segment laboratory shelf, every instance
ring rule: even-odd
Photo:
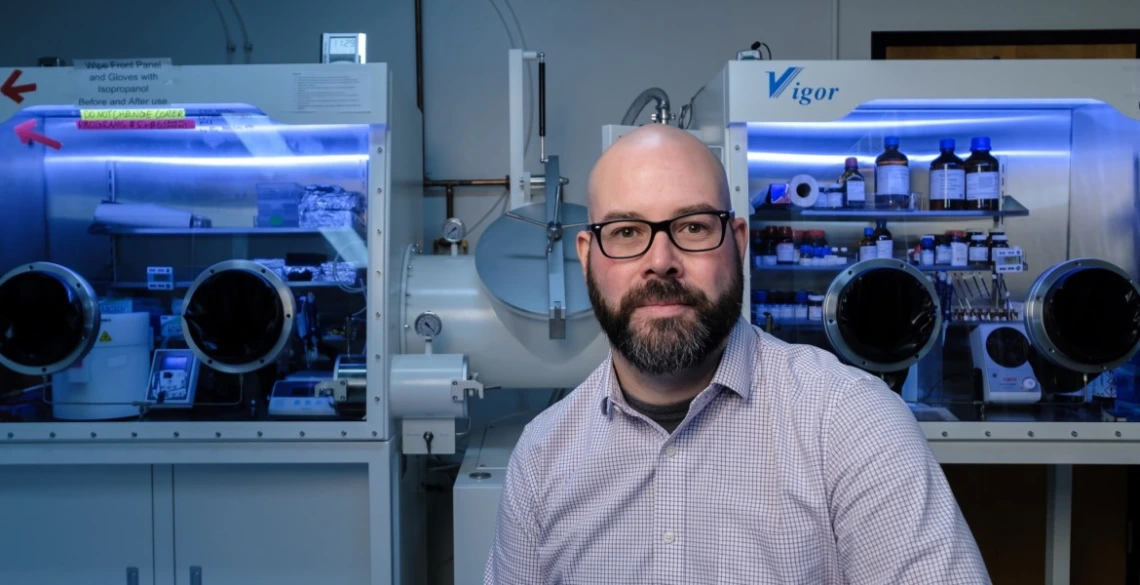
[[[774,327],[778,330],[782,328],[812,329],[815,328],[822,329],[824,324],[822,320],[775,318],[773,322]],[[761,327],[765,326],[763,314],[758,314],[754,324]]]
[[[91,235],[154,235],[177,236],[230,236],[253,235],[300,235],[357,232],[350,228],[299,228],[295,227],[261,228],[254,227],[244,228],[226,227],[212,228],[134,228],[93,224],[88,230]]]
[[[750,224],[752,228],[763,228],[766,222],[777,221],[857,222],[886,221],[919,222],[937,222],[959,220],[998,219],[1009,217],[1024,217],[1029,215],[1029,210],[1014,198],[1006,195],[1002,200],[998,211],[959,210],[953,211],[921,211],[894,209],[841,209],[785,207],[767,207],[756,210],[752,216]]]
[[[355,283],[346,283],[322,281],[285,281],[290,288],[313,288],[352,287]],[[134,281],[124,281],[122,282],[114,282],[92,283],[97,286],[104,286],[111,289],[122,290],[147,290],[148,286],[146,282]],[[179,281],[174,283],[174,290],[185,290],[191,287],[193,283],[189,281]]]
[[[837,273],[852,267],[854,263],[839,265],[762,265],[753,267],[753,272],[812,272]],[[920,271],[933,273],[938,272],[979,273],[991,273],[991,266],[972,266],[958,267],[943,265],[919,265],[911,264],[912,267]]]

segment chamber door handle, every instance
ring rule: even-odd
[[[202,585],[202,568],[199,566],[191,566],[190,569],[190,585]]]

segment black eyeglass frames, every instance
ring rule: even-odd
[[[711,210],[687,213],[670,219],[657,222],[635,219],[620,219],[591,224],[587,227],[595,236],[603,255],[612,259],[627,259],[637,257],[647,252],[658,232],[665,232],[676,247],[687,252],[702,252],[714,250],[722,245],[727,231],[727,224],[735,216],[732,211]]]

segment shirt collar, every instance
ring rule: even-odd
[[[731,332],[720,362],[709,387],[725,388],[734,392],[746,400],[750,397],[755,363],[756,345],[760,340],[755,328],[742,318],[737,321]],[[611,349],[601,366],[602,374],[599,386],[600,406],[603,414],[608,414],[614,403],[625,405],[625,401],[616,379]]]

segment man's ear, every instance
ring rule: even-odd
[[[576,239],[576,247],[582,271],[583,278],[587,279],[587,270],[588,266],[590,245],[591,245],[592,233],[587,230],[582,230],[578,232]]]
[[[747,257],[749,249],[748,241],[749,235],[749,224],[747,220],[742,218],[736,218],[732,220],[732,234],[735,238],[742,263],[747,266],[749,261]]]

